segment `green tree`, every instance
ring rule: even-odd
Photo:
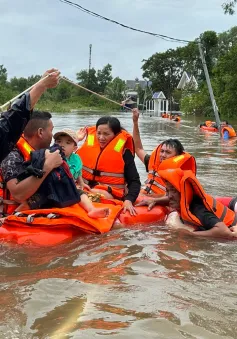
[[[7,69],[2,65],[0,65],[0,83],[1,85],[5,85],[7,81]]]
[[[124,81],[118,77],[116,77],[106,86],[105,91],[105,95],[114,100],[118,102],[121,102],[123,99],[126,87],[126,85],[125,81]]]
[[[142,67],[143,71],[143,78],[147,78],[152,81],[152,87],[154,91],[162,90],[167,97],[171,97],[174,89],[176,88],[181,76],[184,67],[182,58],[180,56],[178,51],[171,49],[163,53],[157,53],[152,56],[147,60],[144,60],[144,63]]]
[[[215,31],[206,31],[200,35],[200,39],[202,44],[204,48],[206,64],[208,69],[209,73],[211,73],[214,66],[215,65],[218,53],[218,37]]]
[[[217,64],[214,70],[214,77],[213,82],[214,92],[215,92],[218,105],[221,114],[230,116],[237,115],[237,98],[236,94],[237,84],[237,76],[236,78],[237,70],[236,56],[237,54],[237,45],[234,45],[224,56],[219,59]]]
[[[218,58],[224,55],[228,52],[229,52],[232,47],[236,44],[237,44],[237,26],[234,26],[229,30],[219,34],[218,37]]]
[[[20,77],[20,78],[15,77],[10,80],[10,87],[15,91],[19,93],[23,92],[25,90],[30,86],[28,86],[28,82],[27,78]]]
[[[189,114],[191,113],[195,113],[195,115],[199,115],[212,116],[213,112],[209,94],[206,83],[203,83],[198,90],[188,86],[182,91],[181,106],[181,110],[185,113]]]
[[[237,2],[237,0],[234,0],[230,1],[223,3],[222,8],[223,6],[224,12],[225,14],[229,14],[232,15],[236,12],[235,11],[234,9]]]
[[[110,64],[106,64],[108,65],[104,66],[102,70],[98,70],[97,72],[97,76],[98,88],[99,92],[104,93],[106,86],[111,82],[113,78],[111,72],[112,74],[112,66]]]
[[[93,91],[97,92],[98,88],[98,81],[96,71],[94,68],[91,68],[90,71],[86,70],[83,70],[76,74],[77,80],[79,84]]]
[[[55,92],[55,97],[56,101],[60,101],[61,102],[70,99],[71,95],[71,88],[72,86],[64,81],[59,82],[61,83],[55,88],[54,94]]]

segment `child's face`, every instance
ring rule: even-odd
[[[59,135],[55,141],[58,145],[62,147],[63,151],[64,152],[66,157],[69,158],[71,154],[75,151],[76,151],[77,147],[75,144],[74,140],[70,137],[65,135]]]

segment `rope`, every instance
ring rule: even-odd
[[[79,88],[83,89],[88,92],[97,96],[103,99],[113,103],[121,107],[123,107],[131,111],[133,110],[129,107],[123,105],[115,101],[97,93],[81,85],[76,83],[73,81],[69,79],[64,76],[61,76],[60,78],[65,81]],[[187,135],[191,136],[192,138],[194,137],[200,141],[201,139],[203,142],[203,138],[200,136],[194,135],[190,133],[186,132],[183,132]],[[169,124],[169,127],[175,130],[176,130],[176,128],[171,126],[171,124]],[[184,127],[186,127],[185,125]]]
[[[69,79],[64,76],[61,76],[60,78],[65,81],[79,88],[83,89],[88,92],[97,96],[103,99],[104,100],[106,100],[121,107],[123,107],[129,110],[133,110],[129,107],[125,106],[124,105],[113,100],[108,98],[108,97],[101,95],[81,85],[76,83],[73,81]]]

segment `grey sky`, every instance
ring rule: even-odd
[[[34,74],[40,74],[49,67],[58,67],[65,76],[75,80],[75,73],[88,67],[89,44],[93,44],[92,57],[92,67],[101,68],[107,63],[111,63],[113,67],[113,76],[119,76],[124,79],[133,79],[137,76],[141,78],[142,59],[146,59],[156,52],[164,51],[169,48],[175,48],[178,44],[166,41],[136,32],[131,31],[88,15],[57,0],[0,0],[0,63],[7,68],[9,77],[18,76],[28,76]],[[221,5],[225,0],[72,0],[82,6],[100,14],[134,27],[182,39],[192,40],[205,30],[213,30],[220,32],[227,30],[236,25],[236,15],[232,16],[224,15]]]

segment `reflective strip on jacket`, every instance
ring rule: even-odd
[[[126,184],[124,174],[124,164],[123,155],[125,150],[129,149],[134,156],[134,146],[132,137],[127,131],[123,130],[110,141],[105,148],[101,149],[96,136],[96,127],[94,126],[88,128],[88,134],[86,140],[80,149],[78,149],[77,154],[81,157],[83,164],[82,176],[85,182],[94,188],[104,189],[110,193],[115,197],[120,199],[124,197]]]
[[[2,188],[2,195],[3,201],[2,199],[3,207],[3,214],[6,215],[12,214],[19,205],[19,203],[15,202],[12,196],[6,186],[6,184],[3,180],[2,176],[0,173],[0,177]],[[24,138],[25,137],[21,137],[18,141],[16,145],[16,146],[22,155],[24,159],[24,161],[29,161],[30,159],[30,153],[34,150]]]

